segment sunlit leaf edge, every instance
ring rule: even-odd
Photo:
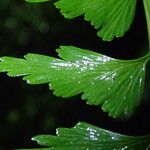
[[[140,136],[129,136],[112,132],[111,131],[96,127],[96,126],[88,124],[83,122],[79,122],[77,125],[72,128],[58,128],[56,134],[58,136],[50,135],[38,135],[32,138],[32,140],[37,142],[38,144],[42,146],[46,146],[45,150],[52,150],[50,149],[57,150],[84,150],[113,150],[111,149],[119,150],[123,149],[128,150],[148,150],[150,147],[150,135]],[[44,150],[43,148],[39,148],[40,150]]]

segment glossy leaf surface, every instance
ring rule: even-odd
[[[101,31],[98,31],[98,36],[102,37],[104,41],[110,41],[115,37],[120,37],[124,35],[124,34],[129,28],[133,20],[135,12],[136,4],[137,0],[73,0],[60,0],[54,4],[56,5],[56,6],[61,12],[65,17],[70,19],[83,15],[85,16],[85,20],[90,21],[92,25],[94,25],[96,29],[98,29]]]
[[[87,50],[78,48],[71,46],[61,46],[57,51],[61,59],[46,56],[37,54],[27,54],[24,59],[15,58],[11,57],[2,57],[0,64],[0,72],[7,72],[10,77],[26,76],[22,78],[28,82],[26,83],[33,84],[37,84],[50,83],[50,89],[54,90],[54,94],[65,98],[77,95],[78,94],[82,94],[82,99],[87,100],[87,103],[91,105],[100,105],[104,111],[109,113],[109,116],[116,118],[125,115],[130,115],[133,111],[135,107],[139,104],[141,99],[144,86],[145,71],[145,67],[146,63],[149,58],[149,54],[139,59],[133,60],[119,60]]]
[[[127,136],[99,128],[92,125],[80,122],[74,127],[69,129],[70,128],[61,128],[57,129],[57,136],[47,135],[39,135],[33,138],[33,140],[37,142],[38,144],[43,146],[47,146],[49,148],[45,148],[45,150],[93,150],[148,150],[149,147],[150,149],[150,136],[141,136],[137,137],[133,136]],[[42,150],[44,149],[40,148],[38,149]]]

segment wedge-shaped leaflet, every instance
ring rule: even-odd
[[[47,135],[39,135],[33,138],[34,141],[37,141],[38,144],[43,146],[47,146],[49,148],[45,148],[45,150],[93,150],[147,150],[150,146],[150,135],[148,136],[141,136],[137,137],[133,136],[127,136],[116,133],[106,130],[96,127],[92,125],[80,122],[73,128],[69,128],[71,129],[65,128],[61,128],[57,129],[57,136]],[[39,150],[44,150],[41,148],[39,148]]]
[[[144,85],[145,71],[145,66],[149,56],[149,54],[139,59],[133,60],[119,60],[115,59],[93,52],[83,49],[78,48],[71,46],[61,46],[57,51],[61,59],[46,56],[37,54],[27,54],[24,59],[15,58],[11,57],[2,57],[0,64],[0,72],[8,72],[8,75],[13,77],[18,76],[26,76],[22,79],[27,80],[27,83],[31,84],[35,84],[50,83],[50,89],[54,90],[54,94],[65,98],[73,96],[78,94],[82,94],[82,99],[87,100],[87,103],[91,105],[102,105],[103,111],[108,112],[110,117],[111,116],[115,118],[119,117],[123,115],[128,115],[132,113],[134,109],[140,102],[142,95]]]
[[[61,12],[65,17],[70,19],[83,15],[85,16],[85,20],[90,21],[92,25],[94,25],[96,29],[100,29],[100,31],[98,31],[98,36],[102,37],[104,41],[110,41],[115,37],[120,37],[124,35],[124,34],[129,28],[133,20],[135,12],[136,4],[137,0],[73,0],[60,0],[54,4],[56,5],[56,6]]]

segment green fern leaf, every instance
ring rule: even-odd
[[[112,132],[111,131],[102,129],[86,123],[80,122],[74,127],[69,129],[67,128],[61,128],[57,129],[57,136],[47,135],[39,135],[34,137],[33,140],[37,142],[40,145],[48,147],[46,148],[39,148],[39,150],[148,150],[150,147],[150,135],[144,136],[128,136]]]
[[[70,19],[83,15],[85,16],[85,20],[90,21],[93,26],[95,26],[96,29],[100,29],[100,31],[98,31],[98,36],[102,37],[104,41],[110,41],[115,37],[122,37],[126,31],[128,31],[133,20],[135,12],[136,4],[137,0],[73,0],[75,1],[69,0],[60,0],[54,4],[56,5],[56,6],[61,12],[65,17]]]
[[[132,113],[135,107],[139,104],[141,99],[144,86],[145,70],[146,63],[149,58],[149,54],[139,59],[133,60],[119,60],[103,55],[83,49],[78,48],[71,46],[61,46],[57,51],[61,59],[35,54],[27,54],[24,59],[15,58],[9,57],[2,57],[0,64],[0,72],[8,72],[8,75],[12,77],[21,76],[25,76],[22,78],[28,82],[26,83],[33,84],[37,84],[50,83],[50,89],[54,90],[54,94],[65,98],[74,96],[78,94],[82,94],[82,99],[87,100],[87,103],[91,105],[102,105],[103,111],[108,112],[110,117],[111,116],[115,118],[119,117],[123,115],[128,115]]]

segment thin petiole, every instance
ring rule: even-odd
[[[147,24],[148,34],[149,48],[149,52],[150,50],[150,0],[143,0],[145,12]]]

